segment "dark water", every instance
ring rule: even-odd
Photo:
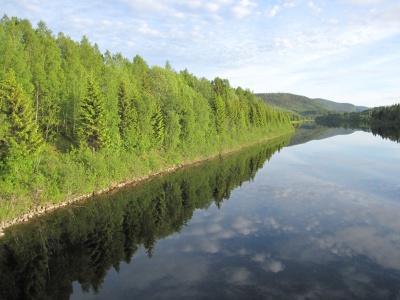
[[[163,177],[131,189],[126,189],[59,212],[30,224],[9,229],[0,245],[1,299],[199,299],[400,299],[400,144],[376,137],[369,133],[318,128],[319,132],[301,129],[291,142],[286,138]]]

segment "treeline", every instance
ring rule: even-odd
[[[223,201],[229,199],[231,191],[246,181],[253,179],[256,173],[273,154],[285,146],[289,140],[288,136],[244,151],[194,167],[182,170],[132,188],[125,188],[111,195],[96,197],[82,206],[70,207],[41,218],[39,222],[21,225],[17,228],[7,230],[6,235],[0,241],[0,299],[69,299],[73,290],[72,283],[77,280],[84,291],[99,292],[109,269],[113,268],[119,271],[121,261],[129,263],[138,249],[142,248],[152,258],[157,241],[181,230],[191,218],[195,209],[205,209],[214,204],[219,207]]]
[[[371,132],[375,135],[379,135],[390,140],[400,142],[400,104],[395,104],[395,105],[383,107],[377,107],[360,112],[344,113],[331,114],[324,116],[320,116],[315,119],[316,123],[321,125],[328,126],[341,127],[357,129],[361,129],[365,131]]]
[[[390,125],[396,125],[400,126],[400,104],[397,104],[390,106],[373,108],[370,112],[370,114],[372,121],[378,123],[382,123]]]
[[[269,108],[249,90],[231,87],[228,80],[217,78],[211,81],[205,78],[198,78],[186,70],[177,72],[167,62],[165,68],[156,66],[151,67],[137,54],[131,61],[120,54],[101,53],[97,45],[90,42],[85,36],[78,42],[60,32],[56,38],[43,21],[34,28],[28,20],[4,16],[0,22],[0,169],[0,219],[7,218],[47,199],[55,201],[100,189],[114,182],[160,170],[171,165],[219,153],[229,149],[256,142],[268,136],[292,130],[288,115]]]

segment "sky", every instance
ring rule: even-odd
[[[30,20],[35,29],[39,20],[44,21],[55,36],[60,32],[79,42],[84,35],[99,46],[101,52],[120,53],[131,61],[137,53],[151,66],[165,66],[167,60],[177,72],[186,69],[199,78],[204,77],[211,80],[217,77],[228,79],[232,87],[247,88],[256,93],[275,92],[286,92],[314,98],[322,98],[338,102],[373,107],[400,103],[400,0],[220,0],[104,0],[82,1],[76,0],[0,0],[0,13]]]

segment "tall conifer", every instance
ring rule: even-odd
[[[92,148],[94,152],[106,147],[110,145],[110,139],[107,125],[107,121],[104,97],[102,95],[98,85],[92,75],[88,76],[86,94],[82,100],[80,112],[80,126],[78,130],[78,135],[82,146],[86,145]]]
[[[0,103],[1,115],[5,116],[8,129],[2,134],[3,138],[1,142],[4,154],[8,155],[12,151],[13,153],[25,156],[38,153],[37,152],[43,144],[43,139],[38,130],[38,126],[34,119],[34,112],[29,101],[24,93],[21,85],[16,82],[15,74],[14,71],[9,71],[5,79],[0,85]]]
[[[125,137],[125,133],[133,126],[137,119],[137,114],[132,100],[129,96],[127,92],[125,82],[121,81],[118,88],[118,113],[120,118],[119,127],[120,133],[122,137]]]

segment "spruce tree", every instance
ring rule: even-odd
[[[38,126],[34,119],[34,112],[30,102],[24,93],[22,86],[16,82],[15,73],[11,70],[7,75],[5,79],[0,86],[0,108],[2,116],[7,126],[3,131],[1,136],[2,140],[0,142],[2,150],[2,154],[6,156],[10,154],[26,156],[36,154],[43,144],[43,139],[38,130]]]
[[[126,132],[133,127],[137,119],[137,113],[132,100],[129,96],[126,87],[125,82],[121,81],[118,88],[118,113],[120,118],[119,127],[120,133],[123,138],[127,137],[126,136]]]
[[[92,148],[93,152],[97,151],[110,145],[110,139],[107,124],[107,118],[104,98],[97,83],[92,75],[88,75],[86,93],[82,101],[80,111],[80,120],[79,118],[80,125],[78,131],[78,136],[80,140],[81,147],[88,146]]]

